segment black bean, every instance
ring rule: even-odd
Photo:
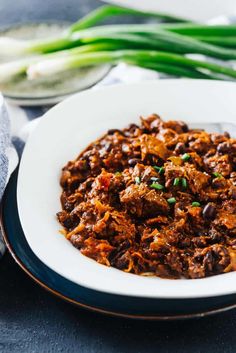
[[[139,128],[139,126],[135,124],[130,124],[128,128],[128,129],[133,131],[134,130]]]
[[[70,219],[70,218],[66,218],[64,222],[62,222],[64,227],[67,229],[71,229],[69,228],[73,227],[73,220]]]
[[[131,166],[135,166],[136,164],[141,162],[141,159],[137,158],[133,158],[128,160],[128,164]]]
[[[232,199],[236,200],[236,187],[235,186],[231,188],[230,192]]]
[[[112,143],[108,142],[105,144],[105,149],[108,153],[109,152],[112,150]]]
[[[222,154],[227,153],[231,151],[232,145],[228,142],[224,142],[220,143],[217,147],[217,152],[222,153]]]
[[[182,154],[185,153],[186,149],[186,147],[184,143],[179,142],[179,144],[178,142],[175,148],[175,150],[178,154]]]
[[[222,237],[221,233],[220,233],[214,229],[212,229],[209,234],[211,238],[212,241],[215,242],[220,242],[220,241]]]
[[[122,135],[124,135],[123,131],[122,131],[118,129],[109,129],[107,133],[109,135],[113,135],[114,133],[118,133]]]
[[[215,189],[219,188],[223,188],[225,185],[225,179],[223,178],[214,178],[212,181],[212,187]]]
[[[203,211],[203,215],[204,219],[209,220],[214,219],[216,215],[216,209],[213,203],[209,203],[204,207]]]
[[[189,131],[189,127],[188,126],[185,122],[180,121],[178,122],[181,127],[183,132],[188,132]]]
[[[128,128],[124,133],[125,136],[127,137],[131,136],[135,133],[137,129],[139,129],[138,125],[134,124],[130,124]]]
[[[224,132],[224,134],[223,134],[226,138],[230,138],[231,137],[229,133],[230,132]]]

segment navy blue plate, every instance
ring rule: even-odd
[[[16,197],[17,175],[17,170],[12,176],[9,183],[2,202],[1,223],[3,233],[8,249],[16,261],[26,273],[45,289],[65,300],[81,307],[103,313],[130,318],[162,320],[181,319],[203,316],[230,309],[236,307],[236,294],[232,295],[208,298],[194,299],[180,299],[176,300],[170,299],[152,299],[114,295],[96,291],[78,285],[61,276],[42,263],[32,251],[27,242],[19,220]]]

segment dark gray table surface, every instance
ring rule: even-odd
[[[113,318],[81,310],[63,302],[45,291],[36,284],[15,264],[13,260],[7,252],[0,264],[0,353],[42,353],[46,352],[127,353],[151,352],[192,353],[236,353],[236,310],[215,316],[187,321],[175,322],[147,322]],[[73,21],[83,14],[99,5],[98,0],[0,0],[0,26],[27,21],[57,19]]]

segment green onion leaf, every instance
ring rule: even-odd
[[[179,178],[175,178],[173,184],[174,186],[178,186],[180,181],[180,179]]]
[[[158,183],[152,183],[150,186],[150,187],[155,189],[160,190],[164,189],[164,186]]]
[[[223,177],[222,174],[218,173],[219,172],[214,172],[213,175],[214,176],[217,178],[222,178]]]
[[[129,9],[129,8],[111,5],[104,5],[92,11],[87,15],[80,19],[69,27],[67,32],[70,34],[77,31],[85,28],[89,28],[100,22],[105,20],[106,18],[118,16],[132,15],[133,16],[138,15],[142,15],[146,17],[152,17],[173,22],[185,22],[185,20],[181,18],[155,13],[145,11],[145,12],[139,10],[133,9]],[[181,32],[181,27],[180,30]]]
[[[135,182],[136,184],[140,184],[141,182],[141,181],[140,177],[136,176],[138,177],[135,177]]]
[[[176,198],[172,197],[173,198],[170,198],[166,201],[170,204],[175,204],[176,202]]]
[[[199,207],[202,205],[198,202],[192,202],[192,207]]]
[[[158,173],[162,174],[164,171],[164,167],[153,166],[153,167]]]
[[[187,182],[186,178],[182,178],[181,182],[182,184],[182,186],[185,190],[187,187]]]
[[[185,153],[181,158],[182,160],[186,162],[187,161],[192,157],[187,153]]]

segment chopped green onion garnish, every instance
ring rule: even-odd
[[[136,176],[138,177],[135,177],[135,182],[136,184],[140,184],[141,180],[140,177]]]
[[[191,157],[188,153],[186,153],[180,158],[184,161],[188,161]]]
[[[174,186],[178,186],[180,181],[180,179],[179,178],[175,178],[173,184]]]
[[[121,172],[116,172],[115,175],[117,176],[121,176],[122,175]]]
[[[222,178],[223,177],[222,174],[218,173],[219,172],[214,172],[213,175],[217,178]]]
[[[185,190],[187,187],[187,182],[186,178],[182,178],[181,180],[182,186]]]
[[[158,173],[162,174],[164,171],[164,167],[153,166],[153,167]]]
[[[192,202],[192,207],[199,207],[202,205],[198,202]]]
[[[164,189],[164,186],[158,183],[152,183],[150,186],[150,187],[155,189],[160,190]]]
[[[173,198],[170,198],[166,201],[170,204],[172,204],[176,203],[176,198],[172,197]]]

